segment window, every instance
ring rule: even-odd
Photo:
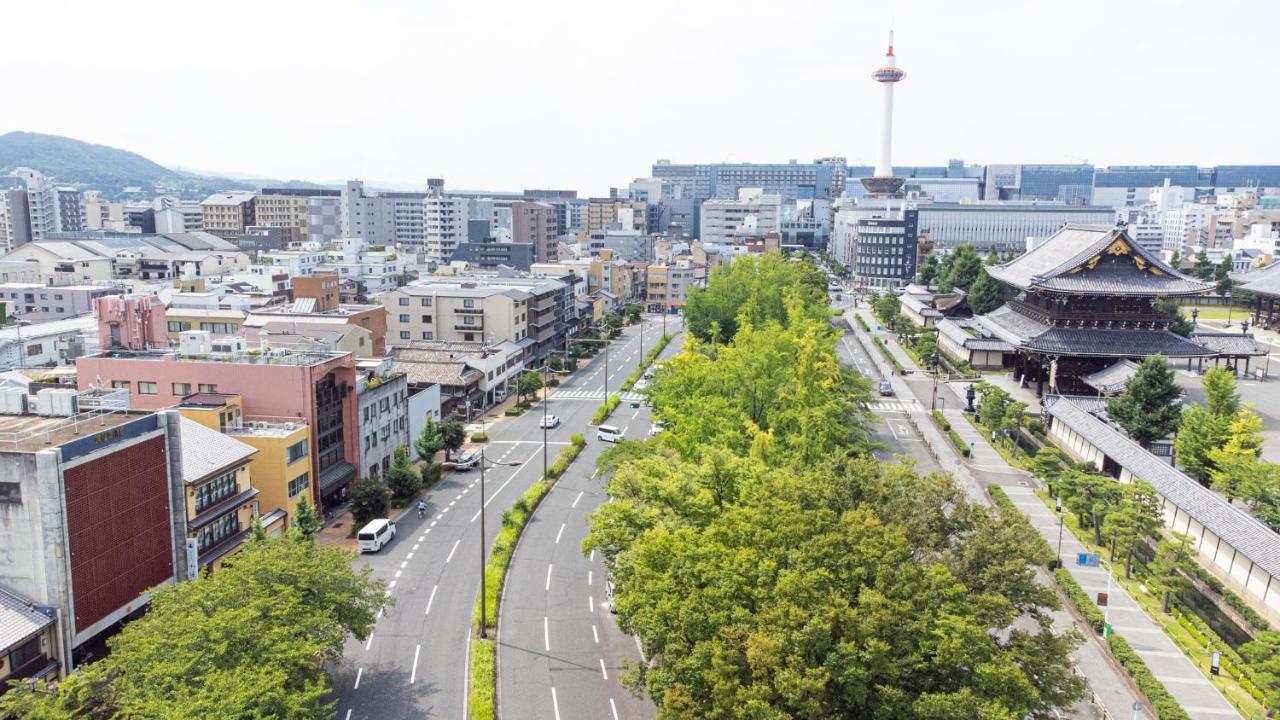
[[[464,317],[464,325],[474,325],[475,317],[469,315]]]
[[[379,410],[381,412],[388,412],[390,408],[389,398],[383,398],[380,403]]]
[[[33,660],[41,656],[40,643],[41,636],[37,635],[21,645],[18,646],[11,651],[8,656],[8,670],[12,672],[22,667]]]
[[[409,298],[405,297],[399,298],[399,306],[409,306],[410,302]]]
[[[423,315],[421,316],[423,324],[424,323],[431,323],[432,321],[432,316],[430,315]]]
[[[156,382],[138,381],[138,393],[141,395],[155,395],[159,393]]]
[[[195,509],[197,513],[222,500],[235,494],[237,488],[236,473],[234,470],[220,476],[209,482],[202,485],[195,490]]]
[[[191,385],[188,383],[172,383],[172,393],[176,396],[185,396],[191,394]]]
[[[212,547],[239,531],[239,514],[232,512],[219,518],[209,525],[201,529],[198,534],[198,547],[201,552]]]
[[[287,463],[292,463],[308,455],[308,441],[304,439],[290,446],[287,450]]]
[[[410,323],[410,316],[407,314],[399,314],[399,322],[404,323]]]
[[[177,321],[170,320],[168,323],[168,332],[179,332],[191,330],[191,322]]]
[[[21,504],[20,482],[0,482],[0,504]]]
[[[464,333],[464,341],[469,342],[474,341],[474,333]]]
[[[463,308],[474,308],[474,299],[468,298],[463,300]]]
[[[34,344],[28,344],[26,348],[26,354],[28,357],[35,356],[42,354],[43,348],[41,343],[36,343]]]
[[[112,381],[110,386],[114,389],[124,389],[128,390],[131,389],[131,385],[130,381]]]
[[[310,475],[306,472],[303,473],[289,482],[288,489],[289,497],[293,498],[307,489]]]
[[[198,391],[202,393],[217,393],[217,384],[202,383],[198,385]]]
[[[400,331],[399,336],[400,334],[400,339],[405,340],[409,340],[412,334],[408,331]]]
[[[430,331],[424,331],[422,334],[422,340],[433,340],[433,333]]]
[[[432,306],[432,299],[428,297],[422,297],[421,300],[421,306],[428,307]]]

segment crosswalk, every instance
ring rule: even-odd
[[[922,406],[917,400],[901,401],[894,401],[878,401],[871,403],[871,410],[878,412],[910,412],[922,410]]]
[[[552,400],[561,399],[590,399],[603,401],[605,397],[603,390],[558,390],[552,394]],[[643,395],[633,392],[625,392],[620,395],[623,402],[639,401],[644,399]],[[619,394],[610,392],[610,394]]]

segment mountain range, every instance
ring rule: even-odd
[[[202,198],[214,192],[232,190],[252,190],[265,186],[288,187],[316,187],[312,184],[298,181],[283,182],[268,180],[249,182],[230,178],[204,175],[168,168],[130,151],[86,142],[62,136],[16,131],[0,135],[0,177],[19,167],[30,167],[54,179],[57,184],[98,191],[111,200],[120,198],[128,187],[140,187],[147,196],[154,194],[171,194],[191,198]]]

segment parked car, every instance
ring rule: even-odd
[[[481,454],[477,451],[470,451],[460,455],[454,466],[454,470],[463,471],[469,470],[477,466],[481,459]]]
[[[616,443],[624,439],[624,430],[610,425],[601,425],[597,427],[597,439],[603,441]]]
[[[557,416],[552,414],[546,416],[539,421],[539,428],[553,429],[559,426],[561,421]]]
[[[879,383],[879,395],[883,397],[893,396],[894,392],[892,384],[887,381]]]
[[[394,538],[396,534],[396,526],[393,520],[384,518],[372,520],[368,523],[357,533],[358,547],[360,553],[377,552]]]

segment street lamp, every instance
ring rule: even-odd
[[[931,403],[931,411],[936,410],[937,402],[937,393],[939,370],[939,359],[938,354],[934,352],[931,357],[931,361],[933,368],[933,383]]]
[[[1198,325],[1198,321],[1199,309],[1194,307],[1191,312],[1192,319],[1193,325],[1193,332],[1194,330],[1194,326]]]
[[[1231,327],[1231,317],[1233,306],[1231,293],[1230,289],[1225,292],[1225,297],[1227,302],[1228,308],[1228,317],[1226,322],[1225,327]]]
[[[1064,517],[1060,491],[1060,488],[1056,494],[1056,511],[1059,521],[1059,528],[1057,552],[1057,561],[1058,567],[1062,567],[1062,549],[1063,535]]]

